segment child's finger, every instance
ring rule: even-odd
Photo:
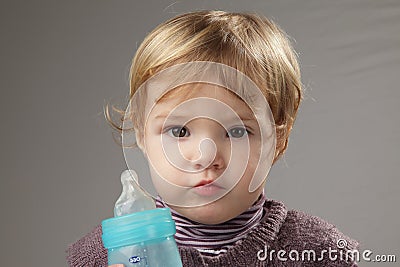
[[[116,264],[108,266],[109,267],[124,267],[124,265],[122,264]]]

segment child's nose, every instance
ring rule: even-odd
[[[225,167],[225,163],[223,154],[224,154],[223,150],[220,145],[213,140],[209,138],[205,138],[200,141],[198,149],[199,151],[197,158],[193,159],[192,160],[193,167],[196,171],[200,171],[206,169],[213,169],[217,170],[221,169]]]

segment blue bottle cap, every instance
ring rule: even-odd
[[[110,218],[102,221],[102,230],[103,232],[102,237],[103,243],[105,248],[110,249],[131,245],[156,239],[172,236],[176,233],[175,223],[171,216],[170,208],[158,208],[156,209],[146,210],[141,212],[137,212],[122,216]]]

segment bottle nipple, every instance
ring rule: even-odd
[[[142,211],[156,208],[154,200],[145,192],[141,189],[138,183],[138,176],[134,170],[126,170],[121,173],[122,192],[115,204],[114,211],[114,217],[116,217]]]

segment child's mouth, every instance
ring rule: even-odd
[[[202,196],[213,196],[217,194],[221,193],[224,188],[218,185],[212,181],[208,181],[204,180],[202,181],[192,188],[195,194]]]

